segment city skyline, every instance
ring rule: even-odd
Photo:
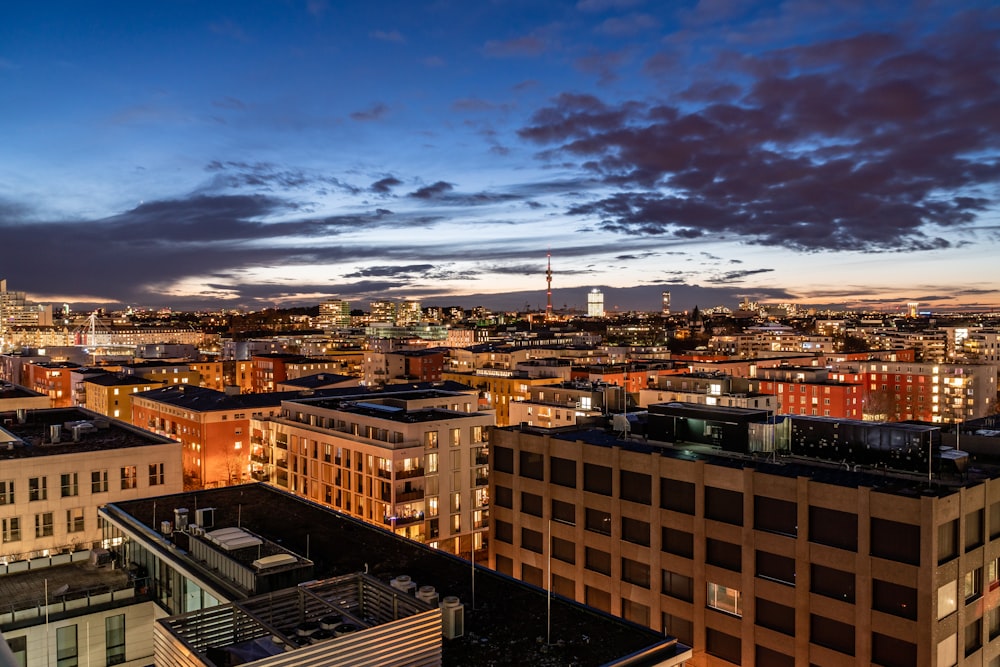
[[[465,5],[451,2],[366,4],[311,1],[279,3],[150,4],[46,2],[0,8],[0,112],[6,139],[0,174],[0,222],[5,242],[0,274],[37,301],[203,308],[311,305],[327,299],[417,298],[429,303],[491,304],[496,309],[545,308],[546,253],[552,252],[553,307],[583,307],[590,287],[604,290],[606,310],[657,310],[659,291],[671,290],[677,310],[750,300],[895,309],[912,300],[934,310],[1000,305],[996,201],[1000,170],[1000,11],[987,2],[893,4],[868,8],[848,3],[745,3],[711,0],[666,6],[635,0]]]

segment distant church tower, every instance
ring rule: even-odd
[[[547,284],[547,296],[546,319],[548,320],[552,319],[553,314],[552,301],[552,291],[551,286],[552,282],[551,253],[547,251],[547,258],[548,262],[546,274]]]

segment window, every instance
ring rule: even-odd
[[[916,644],[897,638],[873,632],[872,637],[872,657],[873,661],[886,667],[908,667],[917,664],[917,648]]]
[[[662,615],[663,633],[675,637],[681,642],[690,646],[693,642],[693,624],[691,620],[680,616],[676,616],[663,612]]]
[[[15,664],[24,667],[27,663],[27,637],[25,636],[17,637],[7,638],[7,643],[14,655]]]
[[[743,494],[735,491],[711,487],[705,487],[705,514],[706,518],[715,520],[739,526],[743,526]]]
[[[810,506],[809,511],[809,537],[810,541],[851,551],[857,551],[857,514]]]
[[[558,560],[572,564],[575,564],[576,546],[574,542],[553,536],[552,539],[552,557]]]
[[[78,661],[77,626],[75,625],[56,628],[56,643],[57,667],[77,667]]]
[[[884,519],[872,518],[870,525],[871,555],[882,558],[914,565],[919,565],[920,553],[920,527],[916,525],[898,522]]]
[[[29,501],[47,500],[47,477],[35,477],[29,479]]]
[[[661,592],[666,595],[688,602],[693,602],[693,578],[681,574],[662,569],[661,573],[662,577]]]
[[[660,502],[662,508],[690,515],[695,514],[695,485],[689,482],[685,482],[668,478],[660,478],[660,485],[661,489]]]
[[[81,532],[84,531],[84,512],[83,508],[74,508],[66,511],[67,531],[69,533]]]
[[[4,543],[20,541],[21,539],[20,517],[11,517],[2,519],[2,537]]]
[[[855,577],[853,573],[814,564],[811,567],[811,592],[851,603],[855,603]]]
[[[513,544],[513,525],[512,523],[500,520],[496,520],[494,528],[495,530],[495,540],[509,544]]]
[[[521,544],[522,548],[538,553],[543,553],[543,548],[544,540],[541,532],[525,528],[522,528],[521,533]]]
[[[61,485],[61,497],[71,497],[79,495],[78,480],[78,473],[74,472],[72,473],[64,473],[60,475]]]
[[[873,579],[873,589],[872,608],[890,614],[913,620],[917,620],[917,591],[913,588],[885,581]]]
[[[651,504],[651,475],[623,470],[620,473],[620,489],[619,494],[621,499],[646,505]]]
[[[0,482],[0,505],[13,504],[15,500],[14,495],[14,480],[4,480]]]
[[[520,476],[542,481],[544,474],[544,460],[542,454],[538,453],[521,451],[520,454]]]
[[[755,618],[756,625],[774,630],[790,636],[795,636],[795,609],[763,598],[757,597],[755,601]]]
[[[137,477],[136,466],[125,466],[120,469],[121,475],[121,490],[131,489],[135,489],[137,485]]]
[[[958,556],[958,531],[959,527],[957,519],[938,525],[938,563],[942,564]]]
[[[585,604],[605,612],[610,613],[611,597],[609,592],[588,585],[584,587],[585,597]]]
[[[979,509],[967,514],[965,518],[965,526],[966,530],[965,537],[965,550],[969,551],[983,545],[983,531],[984,509]]]
[[[944,618],[957,610],[957,581],[950,581],[938,588],[937,605],[937,619],[939,620]]]
[[[607,496],[612,495],[612,468],[594,464],[584,463],[584,490],[590,492],[596,493]]]
[[[953,634],[940,641],[937,646],[937,665],[940,667],[951,667],[957,664],[957,634]]]
[[[606,575],[611,576],[611,557],[610,553],[589,547],[585,547],[585,565],[586,569]]]
[[[709,564],[721,567],[737,572],[742,571],[742,547],[741,545],[710,538],[706,539],[706,560]]]
[[[759,530],[792,536],[797,536],[797,507],[795,503],[761,496],[754,496],[754,528]]]
[[[661,550],[667,553],[671,553],[677,555],[687,558],[693,558],[693,534],[688,532],[666,527],[661,527]]]
[[[760,645],[755,645],[755,664],[760,665],[766,665],[769,667],[795,667],[795,658],[788,655]]]
[[[94,493],[108,492],[108,473],[107,468],[103,470],[92,471],[91,476],[91,492]]]
[[[522,492],[521,495],[521,512],[535,516],[541,517],[543,513],[543,500],[542,496],[530,493]]]
[[[53,536],[53,513],[49,512],[48,513],[36,514],[35,517],[35,537],[38,538]]]
[[[509,448],[496,446],[492,447],[493,457],[493,470],[500,472],[514,474],[514,465],[513,450]]]
[[[550,474],[552,483],[561,486],[572,488],[576,488],[576,462],[572,460],[555,457],[550,457]]]
[[[736,637],[712,628],[706,628],[706,651],[710,654],[721,658],[735,664],[739,664],[742,662],[741,645],[741,639]]]
[[[855,651],[855,629],[852,625],[814,614],[810,618],[810,639],[814,643],[848,655],[853,656]]]
[[[773,581],[794,586],[796,582],[795,559],[763,551],[756,551],[756,576]]]
[[[622,539],[626,541],[645,546],[649,546],[650,542],[650,525],[648,522],[626,517],[622,517]]]
[[[554,499],[551,501],[552,517],[554,521],[571,525],[576,525],[576,506],[571,503]]]
[[[429,431],[424,433],[424,445],[426,449],[438,449],[438,431]]]
[[[612,526],[611,525],[611,517],[610,513],[590,508],[585,508],[585,529],[606,535],[611,535]]]
[[[978,618],[967,625],[965,632],[965,656],[967,657],[982,647],[982,619]]]
[[[965,602],[967,604],[979,598],[982,594],[982,568],[976,568],[965,573],[963,589]]]
[[[621,579],[626,582],[632,584],[648,589],[650,586],[650,569],[648,564],[626,558],[621,558],[621,564],[622,568]]]
[[[450,445],[453,447],[459,446],[461,443],[461,428],[454,428],[449,430],[449,437]]]
[[[513,509],[513,493],[511,488],[498,485],[495,488],[494,502],[497,506],[509,509]]]
[[[711,582],[707,582],[707,599],[706,603],[708,607],[714,609],[737,616],[742,616],[742,610],[739,590]]]
[[[521,579],[526,583],[540,587],[544,587],[544,573],[542,569],[522,563],[521,569],[522,569]]]
[[[164,463],[154,463],[149,465],[148,469],[149,471],[149,486],[164,485]]]

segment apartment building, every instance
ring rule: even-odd
[[[90,376],[82,381],[85,396],[83,407],[102,415],[127,422],[132,424],[132,396],[140,392],[150,391],[163,386],[163,382],[155,380],[149,380],[140,376],[131,376],[112,373],[98,373]]]
[[[128,364],[123,364],[120,368],[120,372],[124,374],[161,382],[168,385],[182,385],[201,386],[201,374],[193,368],[190,362],[181,362],[159,361],[154,360]]]
[[[475,394],[424,388],[322,398],[304,398],[282,401],[280,415],[251,419],[252,438],[263,445],[270,484],[443,550],[457,554],[484,549],[488,516],[488,435],[495,422],[494,412],[478,410]]]
[[[164,437],[145,432],[86,410],[73,409],[22,410],[2,414],[3,425],[0,429],[0,562],[10,562],[89,548],[102,537],[95,509],[108,502],[175,492],[181,489],[180,444]]]
[[[27,363],[23,369],[25,380],[25,386],[32,390],[49,396],[51,407],[69,407],[73,405],[73,396],[71,374],[74,370],[80,368],[80,365],[72,362],[42,361]]]
[[[842,373],[832,373],[825,367],[806,367],[781,366],[758,369],[757,376],[749,381],[750,391],[774,395],[777,399],[776,411],[782,414],[794,414],[851,419],[863,419],[865,388],[864,379],[855,373],[847,380],[842,379]]]
[[[505,426],[511,424],[510,407],[513,403],[529,398],[531,388],[535,387],[560,384],[563,380],[558,377],[531,377],[527,372],[493,368],[484,368],[471,372],[460,372],[446,371],[442,373],[443,380],[462,384],[477,389],[481,398],[481,402],[495,410],[497,426]]]
[[[892,667],[1000,665],[1000,467],[978,462],[976,471],[957,472],[967,459],[953,450],[941,449],[938,427],[798,417],[783,418],[773,428],[762,411],[652,405],[646,438],[626,440],[607,429],[497,428],[491,439],[491,562],[499,571],[675,636],[694,648],[692,667],[740,665],[826,667],[868,664]],[[765,458],[770,427],[772,450]]]
[[[622,387],[600,383],[592,383],[584,381],[573,381],[552,385],[534,386],[528,388],[527,400],[508,403],[510,424],[522,424],[535,425],[547,428],[574,425],[580,420],[601,415],[610,411],[619,412],[625,409],[626,394]]]

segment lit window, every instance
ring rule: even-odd
[[[739,590],[731,588],[711,582],[707,583],[707,607],[738,616],[742,616],[741,602]]]

